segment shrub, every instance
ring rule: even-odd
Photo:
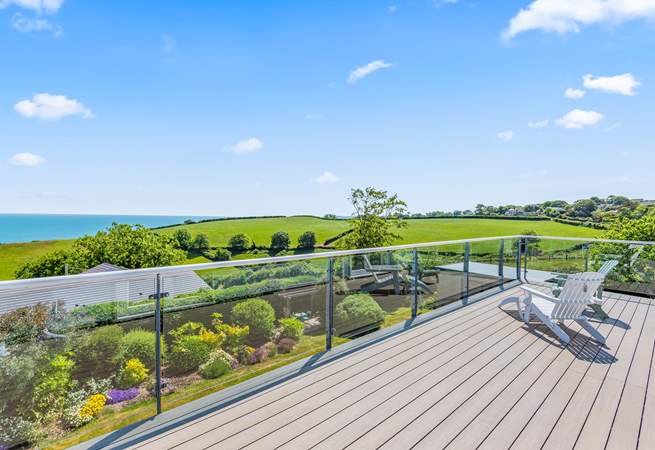
[[[217,378],[235,368],[237,363],[235,359],[223,350],[217,349],[210,354],[208,360],[200,366],[200,372],[203,378],[210,379]]]
[[[130,331],[121,338],[118,351],[115,360],[118,364],[123,365],[130,359],[138,359],[150,370],[154,369],[156,353],[155,350],[155,333],[138,328]],[[166,345],[162,335],[161,342],[161,350],[162,360],[166,355]]]
[[[385,317],[385,313],[376,301],[369,294],[353,294],[348,296],[335,307],[335,323],[340,334],[367,326],[379,326],[383,321]]]
[[[283,338],[279,340],[277,347],[278,352],[282,354],[290,353],[297,343],[295,340],[288,338]]]
[[[256,298],[241,302],[234,306],[232,310],[232,318],[237,325],[249,327],[249,341],[256,343],[261,343],[267,341],[272,336],[274,332],[275,312],[272,306],[266,301],[260,298]]]
[[[38,408],[45,413],[63,410],[65,400],[69,391],[74,387],[75,383],[72,379],[71,374],[74,367],[74,363],[71,359],[64,355],[57,355],[50,361],[49,365],[42,375],[42,380],[35,388],[34,395]]]
[[[219,334],[223,336],[222,347],[229,352],[235,354],[238,349],[244,345],[249,333],[249,326],[243,326],[226,324],[222,320],[222,314],[218,313],[212,313],[212,323]]]
[[[232,255],[230,251],[226,249],[222,248],[218,248],[214,254],[212,258],[215,261],[229,261]]]
[[[316,234],[312,231],[306,231],[299,236],[298,241],[298,248],[314,248],[316,244]]]
[[[107,376],[115,370],[115,361],[112,360],[118,352],[121,340],[124,335],[123,329],[117,325],[110,325],[97,328],[91,332],[83,335],[75,347],[75,353],[74,358],[76,362],[76,369],[77,373],[82,375]]]
[[[188,251],[191,247],[192,241],[192,237],[190,232],[186,229],[179,229],[174,232],[173,237],[176,247],[185,251]]]
[[[265,343],[264,345],[261,346],[255,349],[255,350],[250,356],[249,364],[253,364],[265,361],[267,358],[268,360],[269,352],[267,347]]]
[[[233,250],[239,251],[243,251],[249,249],[252,245],[252,241],[249,236],[243,233],[239,233],[231,237],[228,242],[228,247]]]
[[[281,338],[289,338],[298,341],[303,333],[304,329],[304,324],[299,319],[292,317],[288,318],[284,318],[279,320],[280,327],[278,329],[278,336],[281,340]]]
[[[108,392],[107,397],[107,405],[115,404],[127,401],[137,397],[140,392],[138,388],[134,387],[125,390],[117,389],[112,389]]]
[[[40,303],[36,305],[28,307],[21,307],[0,316],[0,341],[4,341],[9,346],[31,342],[35,342],[46,327],[50,314],[50,309],[48,305]]]
[[[191,244],[191,249],[200,252],[204,252],[210,250],[210,240],[206,234],[200,233],[194,238]]]
[[[197,369],[200,365],[206,361],[212,351],[218,347],[222,343],[224,336],[206,329],[202,324],[195,322],[187,322],[169,333],[174,339],[170,355],[170,362],[174,369],[184,372],[191,371]]]
[[[270,248],[277,251],[286,250],[290,247],[290,239],[288,233],[282,231],[278,231],[272,235]]]
[[[126,389],[134,387],[145,381],[149,373],[144,364],[138,359],[134,358],[127,361],[119,373],[118,382],[118,386],[121,388]]]
[[[102,409],[105,405],[107,399],[105,395],[101,394],[95,394],[90,396],[82,407],[79,414],[81,419],[84,421],[90,421],[97,416]]]
[[[277,355],[277,345],[272,342],[269,342],[265,344],[264,345],[268,353],[268,357],[273,357]]]
[[[43,434],[37,423],[29,421],[19,417],[0,417],[0,448],[10,449],[8,448],[23,448],[22,446],[18,447],[18,444],[30,443],[40,439]]]
[[[255,352],[255,348],[245,345],[240,347],[235,354],[235,356],[241,364],[247,365],[251,364],[252,356]]]

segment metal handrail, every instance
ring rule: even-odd
[[[512,235],[508,236],[499,236],[418,243],[350,250],[339,250],[317,253],[237,260],[207,263],[154,267],[150,268],[130,269],[122,271],[94,273],[15,280],[0,281],[0,292],[20,288],[27,289],[34,288],[61,287],[105,281],[135,279],[159,274],[163,276],[195,271],[288,262],[302,260],[324,259],[389,251],[393,251],[491,241],[497,240],[526,239],[541,239],[636,245],[655,245],[655,241],[636,241],[590,238],[582,238],[547,236],[521,235]]]

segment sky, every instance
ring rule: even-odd
[[[519,204],[617,194],[638,198],[655,198],[655,112],[655,0],[507,0],[499,2],[457,0],[359,1],[162,1],[0,0],[0,213],[155,214],[224,216],[352,213],[347,199],[351,188],[372,186],[398,194],[413,212],[472,208],[477,204]]]

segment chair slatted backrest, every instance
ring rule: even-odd
[[[381,282],[383,278],[379,276],[378,272],[374,270],[373,266],[370,261],[367,255],[362,255],[365,269],[370,273],[371,273],[376,282]]]
[[[617,260],[608,260],[603,263],[603,265],[598,269],[598,273],[602,274],[605,278],[619,263],[620,262]]]
[[[559,301],[555,306],[551,315],[553,319],[562,320],[571,320],[579,318],[584,310],[591,302],[594,295],[604,280],[604,276],[596,272],[584,272],[570,275],[566,281],[559,296]]]

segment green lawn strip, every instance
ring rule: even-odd
[[[63,250],[68,249],[72,246],[73,240],[53,240],[51,241],[38,241],[23,243],[0,244],[0,279],[13,279],[17,268],[33,259],[55,250]]]
[[[172,409],[262,374],[310,356],[324,350],[325,346],[325,336],[303,336],[291,353],[277,355],[264,362],[249,366],[241,366],[232,373],[214,380],[202,380],[186,386],[177,391],[162,398],[162,407],[164,411]],[[155,413],[155,407],[154,400],[146,400],[129,405],[119,409],[105,408],[96,420],[83,427],[71,432],[63,439],[43,443],[44,448],[53,449],[63,449],[142,420],[152,417]],[[334,344],[339,345],[349,340],[335,337]]]

